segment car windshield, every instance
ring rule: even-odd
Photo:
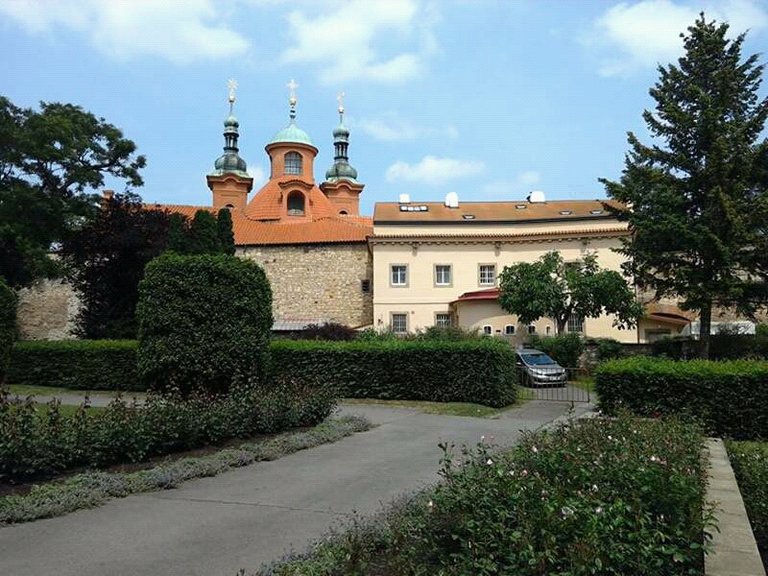
[[[531,365],[550,365],[555,364],[555,361],[546,354],[542,353],[537,353],[533,354],[521,354],[521,357],[526,364]]]

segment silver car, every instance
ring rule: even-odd
[[[564,386],[567,381],[567,371],[545,353],[539,350],[530,349],[519,349],[516,353],[517,357],[516,362],[520,384],[526,386]]]

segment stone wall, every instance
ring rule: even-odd
[[[55,340],[75,338],[74,332],[75,326],[74,321],[79,309],[79,301],[72,287],[63,280],[44,280],[36,283],[31,287],[19,290],[18,324],[21,340]]]
[[[238,255],[244,256],[257,262],[263,267],[271,283],[273,294],[273,313],[276,319],[323,319],[355,327],[371,325],[373,321],[373,306],[372,257],[366,243],[339,244],[325,244],[276,246],[257,246],[238,248]],[[362,280],[368,280],[369,292],[363,292]]]

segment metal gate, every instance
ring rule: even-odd
[[[518,397],[522,399],[567,402],[591,402],[593,395],[593,382],[585,370],[581,368],[551,368],[543,366],[533,370],[517,369],[516,373],[518,385]]]

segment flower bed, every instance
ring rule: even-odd
[[[712,516],[705,502],[706,463],[702,455],[703,438],[697,428],[674,421],[641,421],[623,416],[615,420],[593,419],[549,432],[527,435],[519,447],[507,452],[494,452],[483,445],[456,458],[447,448],[442,471],[443,482],[434,489],[414,497],[369,522],[361,522],[318,543],[307,555],[289,558],[263,570],[258,574],[288,576],[323,574],[419,574],[468,575],[513,574],[521,576],[564,575],[689,575],[702,573],[706,528]]]
[[[728,453],[750,521],[764,564],[768,571],[768,442],[727,442]]]

